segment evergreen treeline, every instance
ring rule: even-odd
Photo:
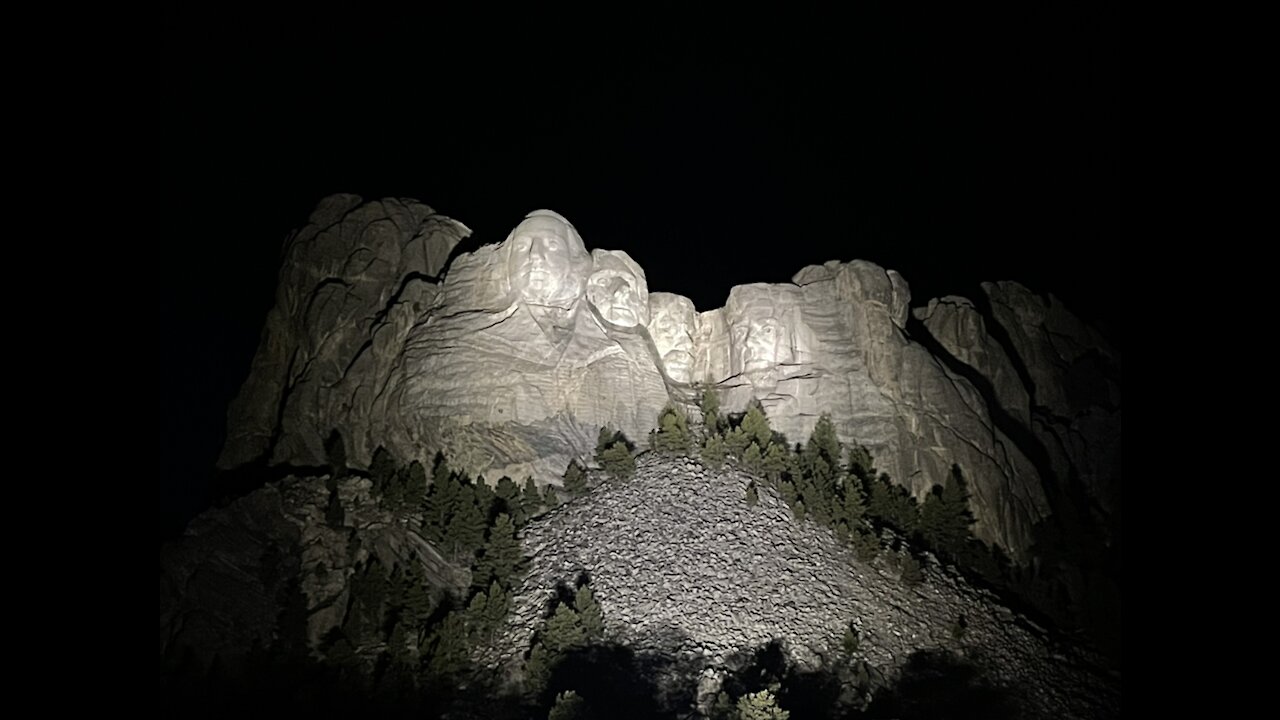
[[[990,579],[999,579],[1002,565],[992,551],[971,535],[972,518],[965,481],[958,467],[919,504],[905,488],[892,482],[887,474],[876,474],[869,451],[859,445],[845,450],[828,415],[821,416],[807,442],[790,447],[786,438],[772,429],[762,405],[754,399],[741,416],[722,415],[716,393],[707,387],[701,395],[702,437],[698,450],[703,461],[715,467],[729,461],[762,478],[786,502],[797,519],[808,519],[830,528],[864,560],[872,560],[882,549],[883,530],[893,530],[892,536],[911,540],[914,548],[931,550],[940,557],[977,571]],[[902,569],[905,582],[917,581],[921,576],[919,559],[898,548],[891,561]],[[746,500],[751,505],[758,503],[758,488],[754,482],[747,487]],[[675,431],[688,425],[672,420],[666,423]]]

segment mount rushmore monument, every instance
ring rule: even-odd
[[[501,476],[558,484],[570,459],[591,455],[601,425],[620,430],[633,440],[644,439],[664,406],[674,402],[696,419],[698,396],[711,388],[727,412],[742,412],[753,399],[761,402],[773,427],[792,443],[805,441],[821,414],[830,416],[843,443],[864,445],[878,468],[920,498],[957,464],[969,481],[977,536],[1022,559],[1032,545],[1035,524],[1051,514],[1066,486],[1084,489],[1096,513],[1118,513],[1121,420],[1119,352],[1056,301],[1011,282],[983,284],[981,298],[939,298],[912,309],[907,279],[872,263],[833,261],[800,269],[789,283],[733,287],[723,307],[701,311],[682,295],[650,291],[644,270],[624,252],[588,247],[569,220],[550,210],[531,211],[502,242],[457,252],[470,229],[416,201],[336,195],[321,201],[305,226],[286,239],[276,297],[248,378],[229,411],[227,441],[218,464],[225,469],[258,465],[320,466],[325,461],[324,442],[336,429],[344,438],[349,465],[366,466],[379,445],[403,459],[428,463],[442,450],[452,465],[495,481]]]

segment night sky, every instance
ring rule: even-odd
[[[974,295],[979,281],[1011,279],[1057,295],[1122,346],[1118,254],[1128,250],[1112,219],[1119,201],[1112,132],[1116,112],[1111,20],[1076,6],[1053,12],[1023,8],[984,15],[970,8],[916,16],[721,17],[715,22],[616,14],[511,18],[502,30],[470,18],[346,9],[294,17],[210,15],[171,17],[164,61],[176,79],[162,90],[167,232],[171,271],[162,279],[166,323],[167,471],[162,474],[161,536],[172,536],[207,500],[207,486],[223,435],[226,405],[246,376],[273,293],[282,240],[324,195],[337,192],[416,198],[473,228],[472,244],[501,241],[530,209],[552,208],[573,222],[590,248],[625,249],[646,271],[650,290],[683,293],[702,311],[720,306],[736,283],[786,281],[805,264],[862,258],[900,271],[911,284],[914,306],[942,294]]]

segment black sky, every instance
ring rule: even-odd
[[[899,270],[912,285],[914,305],[948,292],[971,295],[982,280],[1012,279],[1058,296],[1122,344],[1118,258],[1128,241],[1112,227],[1118,197],[1112,132],[1116,94],[1109,18],[1075,6],[1060,9],[948,10],[945,14],[719,18],[717,23],[597,10],[571,18],[510,18],[504,28],[421,11],[413,15],[369,11],[359,6],[288,17],[216,13],[171,17],[165,60],[174,76],[162,118],[173,271],[165,280],[164,312],[170,313],[170,441],[161,534],[170,532],[204,501],[204,487],[222,438],[225,405],[244,378],[272,297],[281,241],[325,194],[414,197],[472,227],[475,243],[499,241],[530,210],[546,206],[570,218],[589,246],[627,250],[645,269],[651,289],[687,294],[701,310],[720,306],[735,283],[786,281],[805,264],[862,258]]]

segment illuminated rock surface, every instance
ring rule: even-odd
[[[1021,708],[1020,717],[1096,718],[1118,716],[1119,689],[1089,652],[1054,644],[1044,631],[954,574],[930,563],[920,586],[906,586],[884,556],[869,564],[856,560],[826,527],[795,520],[789,508],[768,488],[761,489],[756,507],[743,500],[750,477],[733,471],[708,469],[697,461],[642,455],[635,477],[623,481],[594,477],[597,486],[587,495],[532,521],[523,532],[523,549],[532,561],[499,643],[481,655],[486,662],[513,665],[524,654],[559,586],[573,587],[580,577],[588,578],[605,620],[605,641],[654,655],[684,660],[681,671],[721,677],[752,651],[778,641],[796,667],[830,672],[842,662],[841,639],[850,622],[860,630],[858,657],[879,670],[889,682],[915,652],[941,648],[976,660]],[[963,615],[966,631],[957,639],[953,628]]]
[[[567,220],[549,210],[532,213],[503,241],[449,257],[467,227],[408,200],[361,204],[350,195],[324,199],[306,227],[287,244],[279,286],[249,378],[229,412],[228,439],[219,464],[226,469],[257,462],[315,467],[324,461],[323,441],[335,428],[343,435],[351,465],[366,466],[377,445],[428,464],[438,450],[471,473],[557,483],[570,458],[591,455],[600,426],[609,425],[641,443],[666,402],[682,403],[693,415],[699,386],[715,387],[727,412],[741,412],[753,397],[762,401],[772,425],[792,442],[805,441],[821,413],[830,414],[841,440],[870,448],[877,468],[921,497],[958,464],[969,481],[977,534],[1020,558],[1031,545],[1034,525],[1052,511],[1054,489],[1073,473],[1101,497],[1118,493],[1120,419],[1118,356],[1098,348],[1099,337],[1054,302],[1046,303],[1012,283],[985,286],[991,313],[980,313],[960,298],[935,301],[911,314],[909,284],[895,272],[861,260],[803,267],[789,284],[750,284],[733,288],[725,307],[697,312],[684,297],[649,290],[642,270],[624,253],[588,248]]]

